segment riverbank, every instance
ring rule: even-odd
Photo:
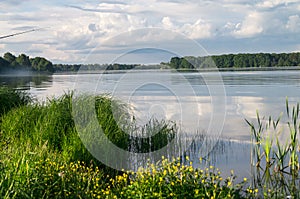
[[[82,142],[72,116],[72,92],[55,99],[50,99],[42,104],[36,104],[30,100],[30,96],[25,93],[4,88],[0,93],[0,101],[2,108],[0,128],[0,171],[0,197],[5,198],[137,198],[143,197],[156,198],[233,198],[255,198],[262,194],[268,199],[285,193],[276,190],[260,189],[258,184],[252,184],[251,178],[236,182],[236,177],[233,171],[226,177],[222,176],[219,170],[210,164],[205,167],[193,168],[189,157],[168,160],[163,157],[158,161],[154,163],[150,161],[148,165],[136,172],[126,171],[119,171],[108,167],[100,162],[90,153]],[[128,135],[123,133],[116,122],[116,118],[111,111],[111,103],[117,103],[118,109],[122,112],[122,105],[107,96],[98,96],[95,98],[97,118],[107,137],[115,144],[124,149],[128,149],[128,144],[141,143],[138,141],[130,142]],[[159,131],[159,137],[152,144],[150,140],[144,140],[141,148],[135,147],[136,152],[148,152],[156,149],[149,146],[164,146],[169,142],[168,135],[172,135],[177,132],[165,123],[157,122],[154,128],[163,127],[164,131]],[[83,96],[82,100],[90,100],[89,96]],[[93,137],[92,141],[97,141],[97,137]],[[199,157],[201,162],[205,159]]]
[[[177,69],[177,71],[182,72],[215,72],[219,71],[220,72],[224,72],[247,71],[251,72],[254,71],[285,71],[300,70],[300,66],[294,66],[290,67],[258,67],[240,68],[209,68],[191,69]]]
[[[161,68],[157,67],[153,68],[147,68],[139,67],[131,69],[121,70],[104,70],[106,69],[100,70],[83,70],[79,69],[78,71],[71,71],[55,72],[54,74],[58,75],[77,74],[111,74],[126,73],[131,72],[129,73],[140,72],[151,72],[155,71],[160,72],[173,72],[171,71],[178,72],[208,72],[242,72],[247,71],[245,72],[266,71],[291,71],[296,70],[294,71],[300,70],[300,66],[286,67],[261,67],[241,68],[210,68],[190,69],[179,69]]]

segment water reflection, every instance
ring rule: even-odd
[[[0,75],[0,85],[2,86],[6,86],[23,90],[29,90],[32,88],[46,89],[50,87],[53,81],[52,75],[48,75],[36,74],[32,75],[32,74],[9,74],[5,75]],[[47,82],[47,84],[44,83]]]

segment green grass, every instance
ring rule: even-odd
[[[1,198],[125,198],[210,198],[244,198],[257,197],[257,190],[246,187],[247,179],[239,183],[235,183],[235,177],[233,174],[225,179],[221,178],[221,173],[213,167],[202,169],[194,169],[192,166],[184,165],[178,160],[169,161],[163,158],[161,162],[157,164],[149,164],[146,169],[142,169],[137,172],[124,172],[119,175],[113,176],[109,176],[98,167],[92,165],[88,166],[83,162],[62,162],[55,159],[48,158],[44,160],[31,162],[24,156],[13,165],[9,171],[0,173],[0,194]]]
[[[135,122],[130,120],[130,115],[127,111],[127,106],[107,95],[93,96],[84,95],[74,98],[73,93],[67,93],[56,99],[50,99],[43,103],[34,103],[26,93],[4,88],[0,88],[0,94],[2,114],[0,124],[0,198],[256,198],[263,195],[267,198],[286,196],[290,194],[298,193],[299,180],[298,176],[299,168],[298,156],[299,152],[299,146],[297,139],[299,132],[299,105],[290,110],[287,105],[288,116],[291,120],[288,124],[290,132],[289,142],[282,144],[277,137],[264,137],[265,131],[272,128],[276,130],[280,119],[274,121],[270,118],[265,125],[259,116],[256,125],[248,122],[251,127],[254,141],[253,160],[256,170],[252,185],[246,180],[236,183],[234,174],[223,179],[219,170],[211,166],[201,169],[193,168],[187,159],[183,161],[178,159],[171,161],[164,159],[154,165],[149,163],[145,169],[140,169],[137,173],[117,171],[104,165],[91,155],[80,139],[80,135],[74,121],[72,109],[76,100],[95,103],[93,107],[97,116],[97,122],[101,127],[104,133],[113,143],[126,150],[139,153],[152,152],[166,145],[179,133],[175,123],[167,121],[150,120],[145,126],[138,127]],[[93,130],[93,124],[87,121],[88,127],[86,131]],[[89,119],[83,113],[79,119]],[[101,139],[91,137],[95,140],[101,145]],[[147,138],[140,138],[136,135],[151,136]],[[88,108],[84,104],[78,110]],[[7,104],[7,99],[12,99]],[[290,178],[285,178],[286,174]]]
[[[30,99],[25,93],[6,88],[3,88],[1,93],[4,101],[8,99],[17,99],[11,100],[11,104],[1,103],[3,113],[0,125],[0,147],[1,191],[0,196],[11,198],[15,196],[18,198],[27,195],[30,199],[32,195],[27,193],[23,196],[21,192],[28,190],[22,188],[28,186],[30,176],[35,174],[35,164],[38,162],[46,162],[50,159],[56,164],[60,164],[64,165],[79,161],[90,167],[96,166],[104,173],[113,176],[119,174],[120,172],[107,167],[92,156],[81,141],[74,123],[72,115],[72,93],[67,93],[56,99],[50,99],[42,104],[38,103],[31,103]],[[143,127],[138,131],[149,133],[154,130],[159,132],[155,134],[156,138],[144,141],[142,146],[134,147],[136,139],[134,139],[120,128],[120,120],[132,130],[135,124],[131,124],[123,117],[128,115],[123,104],[106,95],[94,97],[95,107],[99,124],[102,128],[106,136],[115,144],[127,150],[150,151],[152,145],[161,145],[160,143],[167,144],[169,131],[173,133],[174,129],[168,130],[167,122],[150,121],[147,128]],[[88,99],[92,96],[82,96],[78,98]],[[39,198],[39,195],[34,196]]]
[[[14,108],[24,105],[28,104],[33,101],[32,100],[28,94],[24,92],[14,89],[6,87],[0,87],[0,105],[1,103],[0,110],[0,117],[7,112]]]

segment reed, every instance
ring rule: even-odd
[[[288,132],[289,136],[284,143],[279,137],[283,132],[279,125],[282,118],[282,114],[274,121],[271,116],[267,118],[269,119],[261,118],[257,112],[257,120],[256,124],[251,122],[246,119],[247,124],[250,126],[251,130],[252,150],[251,159],[251,163],[253,170],[253,186],[254,186],[260,189],[262,195],[266,196],[275,197],[291,196],[297,199],[300,195],[300,192],[298,188],[300,184],[299,171],[300,173],[299,164],[299,152],[300,152],[298,136],[300,128],[299,113],[299,103],[291,108],[290,108],[288,100],[286,98],[286,113],[288,120],[286,124],[288,128]],[[267,190],[273,190],[272,192],[268,192]]]

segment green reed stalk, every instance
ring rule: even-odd
[[[297,187],[300,183],[299,174],[299,159],[298,155],[300,151],[298,136],[300,124],[299,123],[299,103],[291,109],[290,109],[288,101],[286,98],[286,108],[287,116],[290,121],[287,122],[289,133],[289,138],[284,145],[279,140],[279,135],[283,132],[278,128],[282,115],[282,113],[275,121],[271,117],[266,121],[260,118],[257,111],[257,123],[255,124],[245,120],[251,129],[251,140],[253,144],[253,151],[251,155],[252,166],[256,165],[256,172],[254,172],[254,183],[263,190],[270,189],[276,190],[274,194],[278,196],[284,194],[290,194],[293,196],[299,196],[299,191]],[[264,167],[262,167],[262,162],[264,162]]]

